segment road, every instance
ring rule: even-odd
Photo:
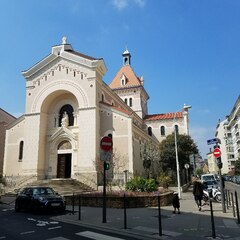
[[[102,240],[112,240],[135,239],[132,237],[124,237],[119,234],[115,234],[98,230],[75,225],[51,220],[52,217],[57,215],[46,215],[26,213],[25,212],[15,213],[13,204],[9,205],[4,204],[0,204],[0,217],[1,221],[0,228],[0,239],[13,240],[73,240],[95,239]]]

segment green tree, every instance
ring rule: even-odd
[[[160,169],[165,172],[169,169],[176,171],[176,160],[175,143],[175,139],[174,134],[173,134],[166,136],[166,139],[161,142],[159,146],[159,161]],[[184,164],[189,163],[189,155],[192,154],[196,154],[198,153],[198,149],[192,138],[188,135],[177,134],[177,150],[178,154],[179,166],[180,169],[184,169]]]
[[[240,175],[240,156],[237,161],[236,159],[235,166],[235,173],[236,175]]]
[[[143,145],[141,149],[140,156],[143,162],[143,166],[145,170],[145,174],[147,178],[153,177],[155,174],[155,164],[159,157],[158,158],[159,153],[158,149],[149,141]]]

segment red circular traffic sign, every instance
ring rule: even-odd
[[[219,158],[221,156],[221,152],[219,148],[215,148],[213,152],[214,156],[217,158]]]
[[[110,151],[111,150],[113,145],[112,138],[111,138],[107,136],[106,136],[102,138],[100,142],[100,146],[102,150],[106,151]]]

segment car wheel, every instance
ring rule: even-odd
[[[20,211],[20,207],[18,202],[16,202],[15,205],[15,212],[19,212]]]

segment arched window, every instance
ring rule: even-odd
[[[148,127],[148,135],[151,136],[152,136],[152,128],[150,127]]]
[[[127,98],[124,99],[124,100],[127,105],[128,100],[127,102]]]
[[[130,98],[129,101],[129,106],[132,107],[132,98]]]
[[[24,141],[20,141],[19,148],[19,161],[22,161],[23,157],[23,153]]]
[[[61,127],[62,119],[65,113],[67,114],[68,118],[68,126],[73,126],[74,124],[74,120],[73,111],[74,113],[73,107],[69,104],[64,105],[60,110],[59,115],[59,127]]]
[[[162,125],[160,129],[161,135],[161,136],[165,136],[165,127],[163,126]]]
[[[177,125],[174,126],[175,129],[174,129],[176,132],[177,135],[179,132],[179,126]]]

